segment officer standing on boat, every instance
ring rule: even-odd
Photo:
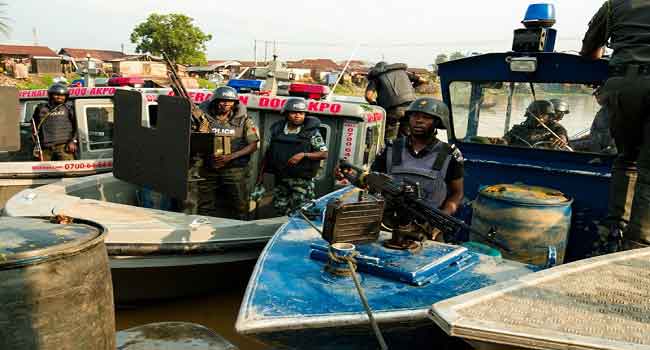
[[[422,197],[431,205],[450,215],[454,214],[457,210],[463,197],[464,177],[463,157],[459,149],[454,146],[437,139],[437,129],[449,129],[449,110],[444,102],[428,97],[423,97],[417,99],[408,106],[405,115],[410,131],[409,136],[401,136],[393,142],[389,142],[385,150],[377,157],[372,166],[373,171],[385,173],[400,181],[408,180],[419,183]]]
[[[286,100],[282,112],[286,119],[279,121],[271,125],[270,132],[269,149],[265,158],[265,168],[271,173],[275,175],[275,180],[273,192],[273,205],[278,214],[285,215],[301,207],[315,198],[315,187],[314,178],[320,168],[320,162],[328,157],[328,149],[319,130],[320,121],[317,117],[306,116],[307,102],[304,98],[292,97]]]
[[[606,97],[611,129],[617,147],[618,155],[614,162],[609,196],[610,200],[607,227],[600,230],[601,234],[606,231],[608,244],[604,247],[607,251],[614,251],[621,248],[630,249],[650,246],[650,126],[648,118],[650,113],[650,36],[650,1],[607,0],[591,20],[583,41],[581,55],[593,59],[601,59],[606,45],[614,51],[609,62],[609,78],[601,90]]]
[[[48,102],[37,105],[32,116],[33,126],[33,136],[35,143],[34,156],[39,160],[43,161],[74,160],[76,155],[78,142],[77,137],[77,125],[72,104],[68,101],[69,93],[68,88],[62,84],[54,84],[48,88]]]
[[[529,105],[526,111],[526,118],[524,122],[515,126],[504,136],[504,140],[507,144],[533,148],[536,147],[563,150],[568,150],[568,137],[566,129],[561,125],[555,121],[556,117],[556,109],[552,102],[545,100],[536,100]]]
[[[204,180],[198,183],[198,215],[219,216],[224,214],[216,211],[218,202],[224,203],[225,216],[237,219],[248,219],[249,209],[249,194],[250,190],[249,179],[249,161],[252,154],[257,151],[259,138],[254,122],[248,115],[245,106],[239,103],[239,98],[236,90],[227,86],[216,88],[210,100],[199,106],[208,116],[209,128],[215,139],[215,153],[205,159],[199,173]]]
[[[385,62],[379,62],[368,72],[368,85],[366,89],[365,96],[366,101],[372,104],[377,104],[386,110],[387,124],[384,138],[387,140],[393,140],[398,137],[398,134],[405,135],[408,133],[408,123],[403,123],[400,128],[400,120],[404,117],[407,107],[416,97],[414,88],[426,81],[413,73],[407,71],[407,65],[402,63],[388,64]]]

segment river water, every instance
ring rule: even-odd
[[[208,295],[174,300],[168,300],[136,305],[119,306],[116,315],[117,328],[120,330],[148,323],[168,321],[180,321],[197,323],[209,327],[243,350],[256,350],[269,349],[266,346],[251,339],[239,335],[235,332],[234,327],[239,307],[243,297],[254,263],[239,266],[233,271],[231,276],[236,276],[229,284],[227,288]],[[561,122],[568,131],[569,135],[573,135],[589,127],[599,107],[591,95],[583,95],[566,96],[572,111]],[[503,136],[507,102],[507,97],[503,96],[491,97],[491,102],[497,104],[481,111],[479,130],[479,135],[498,137]],[[524,110],[532,100],[530,96],[514,96],[513,101],[511,126],[523,121]],[[454,116],[459,120],[456,124],[457,135],[467,124],[460,118],[467,115],[467,109],[462,106],[454,106]],[[206,276],[206,278],[218,278],[218,276]]]

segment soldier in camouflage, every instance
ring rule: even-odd
[[[568,135],[566,130],[562,125],[555,121],[555,108],[552,102],[544,100],[538,100],[531,103],[526,111],[527,118],[523,123],[516,125],[504,136],[504,140],[507,144],[511,145],[535,148],[544,148],[560,150],[571,150],[568,147]]]
[[[320,162],[328,157],[328,150],[323,138],[319,131],[320,119],[305,115],[307,110],[306,99],[295,97],[288,98],[281,113],[287,118],[273,124],[270,129],[269,150],[265,157],[266,170],[275,175],[275,182],[273,192],[273,205],[278,214],[285,215],[301,207],[315,198],[315,187],[314,178],[320,168]]]
[[[252,154],[257,151],[259,138],[254,122],[247,114],[245,106],[239,103],[239,98],[236,90],[230,87],[224,86],[216,89],[211,99],[200,106],[208,118],[210,131],[215,137],[215,146],[214,153],[205,157],[199,171],[199,175],[203,180],[198,182],[198,214],[212,216],[224,216],[236,219],[249,219],[249,198],[250,194],[249,173],[249,161]]]

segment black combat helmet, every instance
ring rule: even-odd
[[[528,107],[526,111],[534,116],[538,117],[547,114],[545,115],[555,116],[555,108],[552,102],[545,100],[536,100],[531,103]]]
[[[59,83],[58,83],[51,85],[48,89],[48,97],[50,97],[53,95],[63,95],[67,97],[69,96],[69,92],[68,88],[64,85]]]
[[[211,101],[217,101],[221,100],[234,101],[237,103],[239,102],[239,97],[236,89],[233,88],[229,86],[221,86],[214,90],[213,94],[211,98]]]
[[[307,102],[304,98],[298,97],[291,97],[286,100],[286,101],[282,110],[282,114],[285,114],[289,112],[306,112],[307,110]]]
[[[570,113],[570,110],[569,105],[567,102],[560,99],[552,99],[549,101],[553,104],[556,115],[557,114],[561,113],[566,115]]]
[[[433,98],[427,97],[421,97],[413,101],[408,107],[406,111],[406,115],[407,117],[416,112],[420,112],[439,119],[440,121],[436,127],[438,129],[449,129],[450,125],[449,118],[449,110],[446,104],[442,101]]]

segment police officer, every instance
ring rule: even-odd
[[[216,89],[209,101],[199,106],[208,116],[210,132],[215,136],[215,153],[207,157],[199,171],[200,176],[205,180],[198,182],[198,215],[218,216],[217,201],[224,203],[225,216],[237,219],[247,219],[249,215],[249,161],[251,156],[258,148],[259,139],[256,128],[244,105],[240,104],[237,91],[231,87],[225,86]]]
[[[282,110],[285,120],[278,121],[271,126],[270,131],[269,149],[265,158],[266,170],[275,175],[275,180],[273,192],[273,204],[276,211],[281,215],[285,215],[311,201],[315,196],[315,187],[314,178],[320,168],[320,162],[328,157],[328,150],[319,129],[320,125],[320,119],[306,115],[307,103],[305,99],[297,97],[290,97],[286,102]]]
[[[608,42],[613,51],[609,64],[609,77],[602,89],[602,93],[606,96],[611,130],[617,147],[618,155],[613,164],[608,219],[607,225],[609,230],[608,250],[617,250],[620,241],[625,249],[645,247],[650,245],[650,127],[648,120],[650,113],[650,37],[650,1],[616,0],[607,0],[591,20],[583,41],[581,55],[593,59],[600,59]]]
[[[524,122],[515,126],[504,136],[504,140],[507,144],[527,147],[544,148],[563,150],[571,150],[568,144],[568,137],[566,129],[558,123],[554,121],[556,112],[555,107],[550,101],[544,100],[536,100],[529,105],[526,111],[526,118]]]
[[[617,154],[616,146],[612,137],[609,126],[610,124],[606,96],[602,92],[600,88],[597,88],[593,94],[597,102],[601,107],[594,118],[594,119],[590,128],[589,140],[590,139],[589,151],[599,153]]]
[[[423,198],[431,205],[450,215],[456,212],[463,197],[464,171],[462,153],[454,146],[437,139],[437,129],[449,129],[449,109],[442,101],[427,97],[415,99],[408,107],[405,114],[409,124],[410,135],[397,138],[394,142],[389,142],[385,150],[377,157],[372,166],[373,171],[387,173],[397,180],[409,180],[420,184]]]
[[[368,84],[365,94],[365,98],[369,103],[378,105],[386,110],[387,122],[385,134],[385,140],[393,140],[397,137],[399,132],[403,135],[408,132],[408,123],[404,123],[400,129],[400,119],[404,117],[407,107],[416,97],[414,88],[426,81],[415,74],[407,72],[407,65],[401,63],[391,64],[384,62],[379,62],[368,72]]]
[[[68,100],[69,94],[68,88],[64,85],[60,84],[54,84],[48,88],[48,102],[37,105],[35,109],[32,117],[35,130],[34,140],[38,143],[35,148],[34,154],[40,161],[74,160],[78,148],[77,133],[77,124],[72,105]],[[37,151],[40,146],[41,152]]]
[[[555,113],[554,116],[552,120],[557,123],[558,123],[562,120],[564,116],[570,113],[570,111],[569,104],[565,101],[558,98],[554,98],[556,99],[550,99],[549,101],[553,104]]]

